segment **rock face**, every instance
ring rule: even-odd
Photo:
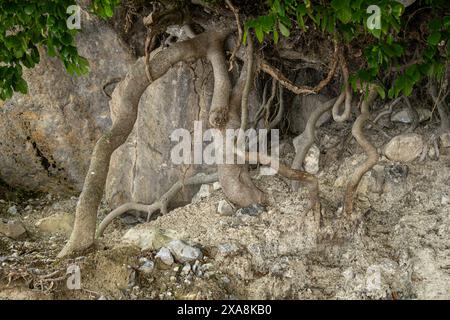
[[[399,135],[390,140],[384,148],[384,153],[386,157],[393,161],[406,162],[410,162],[414,160],[419,157],[423,149],[423,141],[422,137],[418,134],[412,133],[408,133]]]
[[[402,110],[396,113],[391,116],[391,121],[405,123],[411,123],[412,121],[411,117],[407,108]],[[430,119],[432,115],[432,113],[429,109],[421,108],[416,108],[416,111],[419,117],[419,122],[422,122]]]
[[[20,187],[30,190],[58,193],[81,189],[93,147],[101,132],[110,126],[108,98],[102,91],[102,87],[113,79],[123,77],[134,60],[115,32],[105,23],[83,14],[82,19],[82,29],[77,40],[80,54],[89,60],[91,70],[89,74],[82,77],[70,76],[65,70],[61,62],[55,58],[49,58],[42,49],[41,54],[41,62],[36,68],[24,71],[24,78],[28,81],[29,91],[27,95],[16,94],[13,98],[0,107],[0,164],[0,178],[13,187]]]
[[[107,182],[106,195],[109,204],[114,207],[126,202],[133,201],[143,203],[151,203],[167,191],[176,181],[185,176],[187,166],[173,164],[171,160],[171,150],[179,141],[171,142],[171,134],[176,129],[186,129],[192,132],[196,120],[203,121],[203,130],[206,130],[208,112],[212,95],[212,75],[209,64],[199,61],[194,66],[195,78],[190,67],[185,64],[180,63],[170,70],[162,77],[151,84],[145,92],[141,99],[136,124],[126,143],[115,152],[111,160],[110,171]],[[174,205],[183,204],[189,202],[198,187],[185,187],[180,196],[174,201]],[[197,168],[191,168],[191,172]]]

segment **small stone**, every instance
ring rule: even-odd
[[[72,230],[74,222],[74,214],[63,213],[65,214],[55,214],[45,218],[39,220],[35,225],[41,232],[53,234],[63,234],[69,236]]]
[[[444,196],[443,195],[441,199],[441,203],[442,205],[446,205],[450,204],[450,197],[449,197],[445,195]]]
[[[173,254],[176,260],[181,263],[192,262],[196,260],[200,260],[203,256],[203,255],[200,249],[191,246],[180,240],[174,240],[170,242],[167,246],[172,254]]]
[[[174,263],[174,259],[169,249],[165,247],[162,247],[158,252],[155,257],[155,258],[163,263],[168,266],[170,266]]]
[[[18,238],[26,232],[26,230],[21,223],[16,221],[12,221],[4,222],[0,220],[0,234],[13,239],[17,239]]]
[[[109,300],[103,295],[102,295],[97,299],[100,300]]]
[[[191,269],[191,265],[188,263],[186,263],[182,269],[181,273],[184,275],[188,275],[190,273]]]
[[[16,205],[9,207],[7,211],[8,214],[13,215],[17,215],[18,213],[17,207],[15,206]]]
[[[216,182],[214,183],[213,184],[213,190],[216,191],[221,189],[222,188],[220,182]]]
[[[397,136],[391,139],[385,146],[383,151],[387,158],[393,161],[404,162],[410,162],[414,160],[420,156],[422,152],[424,144],[422,138],[419,134],[413,133],[405,133]]]
[[[218,205],[217,211],[218,213],[219,214],[223,216],[230,216],[234,214],[235,210],[233,206],[227,201],[225,200],[221,200]]]
[[[242,215],[257,216],[259,215],[266,210],[265,207],[259,204],[253,204],[251,206],[239,209],[236,213],[236,215]]]
[[[304,161],[304,165],[305,171],[311,174],[316,174],[319,172],[319,168],[320,150],[317,145],[313,144],[309,150],[306,156]]]
[[[145,274],[151,274],[153,272],[154,268],[154,262],[150,260],[146,260],[143,265],[139,268],[139,271]]]
[[[200,189],[197,193],[192,199],[192,203],[197,203],[201,201],[203,199],[208,198],[211,194],[211,186],[207,184],[203,184],[200,188]]]

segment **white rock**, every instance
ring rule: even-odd
[[[407,134],[402,134],[395,137],[390,140],[383,149],[384,153],[388,159],[393,161],[404,162],[410,162],[414,160],[420,156],[422,152],[424,144],[422,138],[419,134],[413,133],[405,133]]]
[[[188,263],[186,263],[182,269],[181,273],[184,275],[186,275],[190,273],[191,269],[191,265]]]
[[[391,116],[391,121],[395,122],[399,122],[408,124],[412,122],[408,109],[404,109],[396,113]],[[419,117],[419,122],[422,122],[427,120],[431,118],[431,112],[429,109],[421,108],[417,108],[416,111]]]
[[[180,235],[175,231],[168,229],[161,229],[145,225],[133,228],[127,231],[125,235],[122,237],[122,241],[127,244],[129,244],[137,246],[143,250],[158,250],[167,244],[171,241],[180,237]]]
[[[200,189],[197,193],[192,199],[192,203],[197,203],[201,201],[203,199],[207,198],[211,195],[211,191],[212,187],[211,186],[207,184],[203,184],[200,188]]]
[[[16,205],[9,207],[7,211],[8,214],[13,215],[17,215],[18,213],[17,207],[15,206]]]
[[[221,189],[222,188],[220,182],[214,182],[213,185],[213,190],[216,191]]]
[[[218,205],[217,212],[221,215],[226,216],[230,216],[234,214],[235,210],[233,206],[227,201],[225,200],[221,200]]]
[[[309,150],[305,158],[304,163],[305,171],[312,174],[316,174],[319,172],[319,168],[320,150],[317,145],[313,144]]]
[[[154,268],[154,262],[150,260],[147,259],[144,263],[138,270],[145,274],[149,274],[153,272]]]
[[[169,266],[170,266],[174,263],[174,259],[169,249],[165,247],[162,247],[158,252],[155,257],[155,258],[159,260],[163,263]]]
[[[169,242],[167,246],[172,254],[173,254],[176,260],[181,263],[192,262],[196,260],[200,260],[203,256],[201,250],[197,248],[191,246],[180,240],[171,240],[173,241]]]
[[[273,167],[267,166],[260,166],[259,173],[260,176],[272,176],[276,174],[278,172],[272,168]]]
[[[441,200],[441,204],[444,205],[450,204],[450,197],[443,195],[445,196],[442,196]]]

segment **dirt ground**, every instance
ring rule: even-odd
[[[73,259],[55,260],[56,254],[64,244],[68,234],[43,233],[36,226],[36,221],[57,214],[74,214],[77,198],[67,199],[46,195],[13,203],[4,201],[0,204],[1,219],[21,221],[28,232],[16,240],[0,236],[0,299],[241,299],[450,299],[450,150],[441,149],[439,160],[431,152],[423,162],[396,163],[382,157],[379,164],[364,177],[359,188],[354,216],[349,220],[342,212],[342,202],[345,183],[357,164],[366,157],[352,139],[346,139],[350,133],[349,125],[332,124],[319,132],[321,156],[319,178],[321,190],[322,219],[320,228],[311,213],[306,213],[307,195],[305,189],[293,194],[290,190],[290,182],[278,176],[259,176],[255,169],[255,182],[269,197],[269,204],[262,213],[255,216],[243,214],[224,216],[217,213],[217,205],[224,197],[222,190],[213,190],[210,195],[200,201],[175,210],[148,223],[133,225],[131,217],[114,221],[93,250]],[[187,268],[178,262],[168,267],[158,262],[151,272],[143,272],[141,267],[144,261],[155,261],[156,250],[142,250],[121,240],[123,235],[132,228],[137,232],[160,230],[201,249],[204,257]],[[67,267],[75,264],[81,268],[81,290],[69,290],[67,286]],[[368,134],[379,148],[390,139],[379,131],[370,129]],[[430,124],[416,131],[428,142],[435,127]],[[286,143],[283,153],[283,160],[289,163],[293,156],[293,147]],[[400,125],[393,129],[383,128],[386,134],[394,136],[407,127]],[[103,204],[98,217],[103,218],[110,210]],[[16,204],[18,213],[12,216],[7,209]]]

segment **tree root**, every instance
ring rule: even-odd
[[[347,186],[344,201],[344,208],[347,215],[350,216],[353,211],[353,204],[354,194],[364,174],[370,170],[378,162],[379,158],[377,150],[365,136],[363,129],[364,123],[370,119],[370,106],[377,96],[376,85],[370,85],[368,95],[363,101],[361,107],[361,113],[356,120],[352,128],[352,133],[358,143],[364,150],[367,155],[366,161],[359,166],[354,172]]]
[[[313,111],[308,119],[306,127],[304,131],[300,136],[302,137],[301,143],[296,149],[296,154],[291,167],[293,170],[297,170],[301,169],[307,153],[311,147],[314,142],[315,136],[316,124],[318,120],[323,114],[331,109],[335,100],[336,99],[332,99],[327,101]],[[299,181],[292,181],[292,187],[293,191],[297,191],[299,187]]]
[[[285,88],[298,95],[301,94],[316,94],[319,92],[330,82],[334,75],[336,70],[339,58],[339,44],[335,40],[334,45],[334,53],[331,62],[330,68],[326,78],[320,81],[318,85],[314,87],[304,86],[297,86],[292,82],[279,70],[271,65],[262,58],[259,62],[259,66],[260,70],[268,74],[275,79],[281,83]]]
[[[123,81],[118,84],[113,93],[110,105],[115,119],[111,129],[98,140],[93,152],[90,165],[76,211],[74,229],[68,242],[57,257],[66,256],[76,251],[81,251],[90,247],[94,243],[97,212],[104,190],[112,153],[125,142],[131,132],[136,121],[138,106],[140,98],[150,83],[146,73],[147,68],[151,79],[157,79],[163,75],[175,64],[181,61],[193,61],[206,56],[211,57],[215,56],[211,51],[223,51],[221,45],[226,37],[231,33],[231,29],[207,32],[192,39],[177,43],[166,49],[155,54],[146,69],[145,58],[141,58],[133,65]],[[213,58],[210,63],[215,63]]]
[[[160,209],[161,214],[167,214],[170,202],[183,187],[191,185],[206,184],[213,183],[218,181],[218,177],[217,173],[208,175],[200,174],[185,179],[181,179],[177,182],[157,201],[150,205],[146,205],[132,202],[124,204],[114,210],[105,217],[98,227],[97,237],[101,237],[109,224],[116,218],[129,211],[133,210],[146,213],[147,215],[147,222],[149,221],[153,213]]]
[[[332,109],[332,113],[333,119],[337,122],[342,122],[346,121],[350,118],[351,112],[352,93],[351,88],[349,82],[349,73],[346,61],[342,53],[340,59],[342,73],[343,75],[344,89],[336,101]],[[343,113],[339,115],[339,110],[343,102],[345,101],[345,105]]]

